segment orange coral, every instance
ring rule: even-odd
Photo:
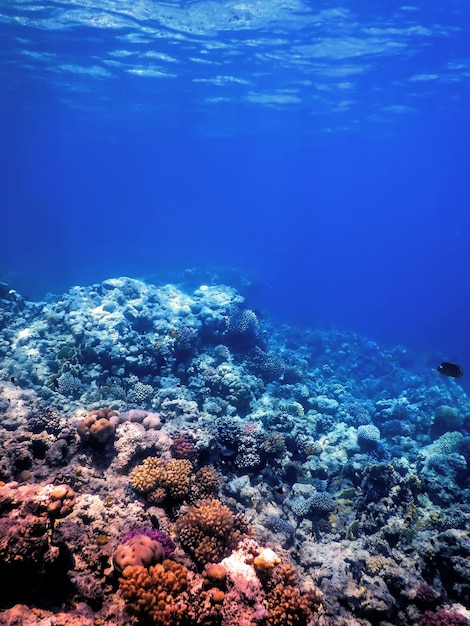
[[[122,595],[127,605],[132,612],[143,618],[150,618],[156,626],[178,626],[183,623],[190,623],[190,610],[188,589],[190,584],[190,572],[182,565],[170,560],[165,560],[162,564],[158,564],[147,569],[139,566],[129,566],[124,569],[123,576],[119,581]]]
[[[307,594],[302,594],[297,588],[290,586],[285,586],[279,582],[267,595],[266,601],[269,614],[267,622],[267,626],[306,626],[310,623],[313,614],[312,609],[312,602]]]
[[[287,563],[278,566],[269,572],[266,569],[263,581],[263,586],[266,592],[266,598],[265,602],[269,615],[266,626],[306,626],[310,624],[314,613],[320,608],[322,593],[317,589],[313,589],[307,592],[300,591],[296,584],[296,577],[295,569]]]
[[[217,499],[205,499],[188,508],[186,513],[182,514],[178,519],[175,526],[180,542],[200,567],[210,562],[217,562],[226,555],[229,548],[233,546],[235,537],[234,531],[234,517],[231,511]]]

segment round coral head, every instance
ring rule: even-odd
[[[221,588],[225,586],[226,578],[227,574],[226,570],[224,566],[220,564],[213,564],[208,567],[206,573],[207,578],[210,583],[215,586]]]

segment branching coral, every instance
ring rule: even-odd
[[[150,618],[155,626],[177,626],[184,623],[190,623],[190,610],[188,589],[190,585],[191,573],[182,565],[170,560],[166,560],[162,563],[152,566],[148,569],[137,566],[130,566],[125,568],[119,582],[122,595],[127,605],[132,612],[143,618]]]
[[[265,571],[263,585],[266,592],[266,598],[265,602],[269,615],[266,626],[306,626],[310,624],[314,614],[320,607],[322,593],[318,590],[303,592],[297,587],[295,570],[290,564],[282,564],[269,571]]]
[[[182,514],[178,519],[175,526],[181,544],[200,567],[210,562],[217,562],[226,555],[228,551],[234,544],[236,540],[234,529],[234,517],[231,511],[217,499],[205,499],[188,508],[186,513]]]
[[[214,466],[202,466],[196,473],[194,477],[194,483],[191,488],[191,500],[194,501],[206,498],[215,497],[219,490],[221,484]]]
[[[188,495],[190,487],[190,480],[193,467],[190,461],[186,459],[174,459],[168,462],[156,457],[149,457],[140,465],[135,467],[130,474],[130,481],[133,488],[140,493],[147,494],[150,501],[156,504],[162,503],[165,499],[176,500],[182,500]]]

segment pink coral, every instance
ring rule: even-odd
[[[436,612],[430,611],[426,611],[419,622],[419,626],[468,626],[470,622],[465,616],[455,611],[448,611],[444,609],[441,609]]]
[[[177,459],[188,459],[193,460],[197,455],[197,451],[195,446],[189,437],[184,434],[174,436],[171,449],[173,456]]]

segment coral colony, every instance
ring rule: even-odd
[[[225,286],[202,286],[188,294],[174,285],[157,286],[122,277],[33,303],[8,288],[0,292],[0,441],[0,623],[6,625],[68,626],[131,625],[183,626],[444,625],[469,624],[470,588],[470,402],[459,383],[430,369],[416,370],[403,348],[384,349],[360,336],[340,331],[278,327],[254,312],[235,289]]]

